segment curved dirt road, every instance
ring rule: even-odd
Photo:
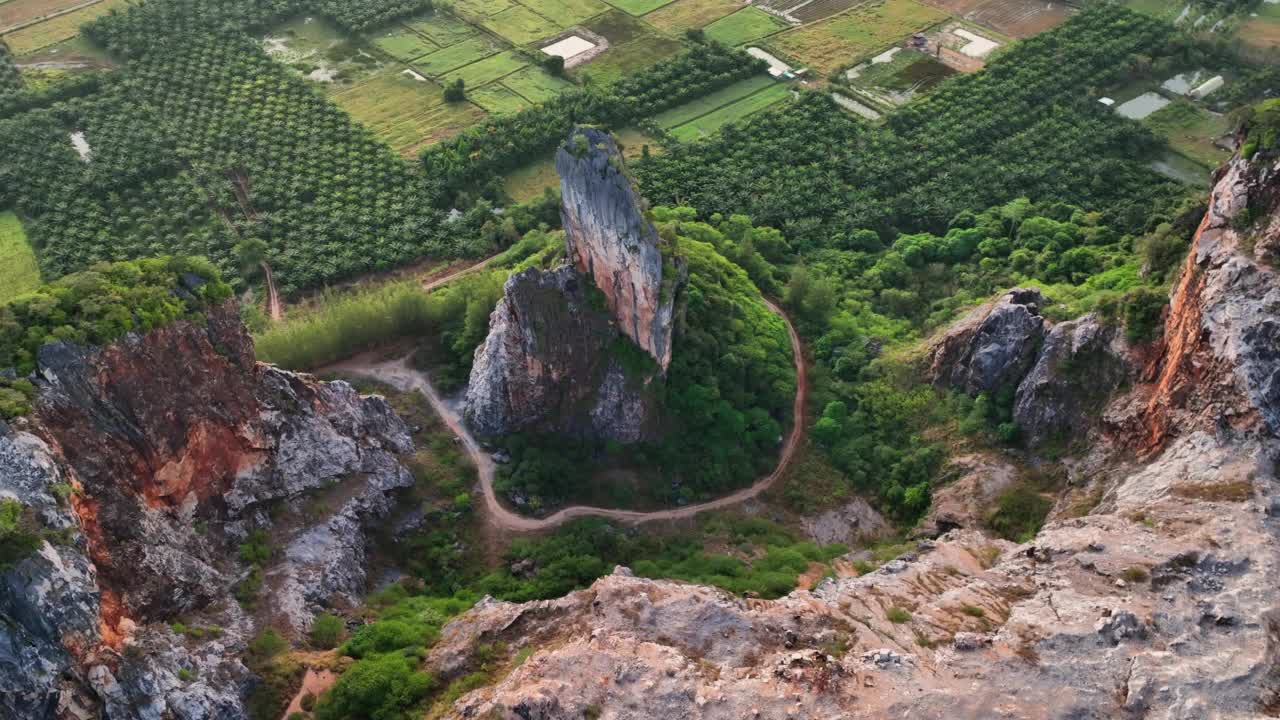
[[[416,390],[422,393],[439,417],[460,439],[477,468],[487,513],[496,527],[515,532],[533,532],[551,529],[575,518],[591,516],[632,524],[689,518],[708,511],[732,506],[759,495],[778,481],[793,457],[804,432],[804,408],[807,396],[807,374],[799,337],[787,315],[775,304],[765,299],[766,305],[786,323],[792,349],[797,382],[797,389],[793,404],[793,425],[782,447],[778,463],[774,470],[748,487],[714,500],[672,509],[648,512],[632,511],[579,505],[567,507],[543,518],[533,518],[520,515],[502,506],[493,487],[495,465],[489,453],[484,451],[459,416],[441,397],[425,375],[409,365],[409,358],[382,362],[369,362],[356,358],[324,368],[321,372],[349,373],[385,382],[401,390]],[[451,280],[466,272],[465,270],[446,279]]]

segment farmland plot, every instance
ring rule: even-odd
[[[522,5],[515,5],[481,22],[484,27],[518,45],[523,45],[554,34],[561,29],[558,25]]]
[[[746,118],[787,98],[791,92],[786,84],[776,83],[753,94],[704,115],[673,129],[672,134],[682,142],[688,142],[713,133],[725,124]]]
[[[825,76],[836,70],[895,43],[913,32],[924,29],[945,19],[946,15],[940,11],[911,0],[885,0],[884,2],[865,5],[847,13],[785,32],[772,38],[770,44],[805,63],[821,76]]]
[[[475,88],[508,75],[526,66],[527,62],[520,56],[511,51],[505,51],[465,66],[447,74],[442,78],[448,83],[461,78],[467,88]]]
[[[406,28],[393,28],[379,33],[373,40],[374,45],[381,49],[389,55],[401,61],[408,62],[439,49],[439,47],[425,37]]]
[[[964,15],[964,19],[984,25],[1010,37],[1023,38],[1040,33],[1058,26],[1075,13],[1074,9],[1062,2],[1048,2],[1044,0],[991,0]]]
[[[448,47],[476,36],[479,32],[475,27],[452,15],[438,10],[427,16],[408,20],[405,24],[413,30],[425,36],[441,47]]]
[[[41,279],[35,257],[21,222],[13,211],[0,212],[0,303],[4,303],[21,294],[39,286]]]
[[[419,58],[412,63],[413,67],[430,76],[441,76],[448,72],[472,63],[496,53],[497,49],[493,41],[486,37],[478,36]]]
[[[661,126],[669,129],[683,124],[721,107],[753,94],[777,82],[767,75],[759,75],[736,83],[692,101],[666,111],[653,118]]]
[[[132,0],[103,0],[96,4],[28,26],[20,30],[5,34],[3,38],[15,55],[22,55],[73,37],[78,34],[80,26],[115,9],[123,10]]]
[[[677,0],[646,15],[645,20],[660,29],[677,34],[689,29],[702,28],[720,18],[735,12],[743,7],[738,0]]]
[[[705,28],[706,37],[731,46],[737,46],[778,32],[788,28],[788,24],[754,7],[747,7],[712,23]]]
[[[502,79],[502,84],[524,98],[532,102],[541,102],[549,100],[574,85],[568,81],[551,75],[536,67],[525,67],[510,74]]]

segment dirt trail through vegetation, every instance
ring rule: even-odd
[[[805,405],[808,391],[806,367],[798,334],[785,312],[773,302],[764,300],[767,306],[786,323],[792,348],[797,385],[793,406],[793,426],[782,447],[778,464],[773,471],[750,486],[715,500],[662,511],[642,512],[579,505],[564,508],[544,518],[533,518],[520,515],[503,506],[493,487],[496,464],[473,436],[458,413],[443,400],[426,375],[410,366],[410,357],[381,362],[359,357],[327,367],[318,372],[348,373],[382,381],[402,390],[415,390],[422,393],[440,418],[460,440],[476,467],[483,493],[484,505],[491,522],[499,528],[514,532],[535,532],[549,530],[576,518],[593,516],[630,524],[686,519],[708,511],[726,508],[756,497],[774,485],[781,477],[791,461],[803,435]],[[430,283],[430,287],[437,287],[484,266],[487,261]]]
[[[268,298],[267,299],[269,317],[273,322],[277,322],[283,319],[283,310],[278,291],[274,281],[273,273],[268,263],[262,261],[261,266],[264,273],[267,289]]]

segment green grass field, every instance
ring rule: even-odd
[[[1229,126],[1225,117],[1213,114],[1185,100],[1178,100],[1147,117],[1141,122],[1155,133],[1166,138],[1171,147],[1207,169],[1214,169],[1230,157],[1230,153],[1213,145],[1212,140],[1229,132]]]
[[[37,263],[21,222],[13,211],[0,212],[0,303],[5,302],[40,285],[41,279]]]
[[[612,47],[602,55],[589,62],[570,71],[576,77],[587,75],[596,83],[612,83],[629,74],[647,67],[660,60],[677,54],[684,47],[678,40],[660,35],[653,34],[618,47]]]
[[[73,37],[78,34],[80,26],[112,11],[124,11],[131,0],[102,0],[101,2],[52,18],[4,35],[3,39],[15,55],[23,55]]]
[[[611,10],[598,16],[583,24],[585,28],[606,38],[613,47],[624,45],[641,38],[655,35],[654,29],[644,21],[619,10]]]
[[[477,35],[479,31],[475,27],[456,17],[445,12],[437,10],[426,16],[409,20],[405,24],[412,29],[426,36],[441,47],[449,47]]]
[[[747,117],[789,97],[789,87],[784,84],[776,83],[771,86],[735,102],[713,111],[675,128],[671,132],[679,141],[686,142],[711,134],[727,123],[739,120]]]
[[[790,27],[787,23],[754,7],[748,7],[718,20],[705,27],[706,37],[731,46],[737,46],[773,34]]]
[[[494,42],[487,37],[478,36],[463,41],[452,46],[427,55],[412,63],[414,67],[425,74],[437,77],[494,54],[497,52]]]
[[[482,23],[484,27],[518,45],[523,45],[559,32],[561,27],[523,6],[517,5],[488,18]]]
[[[864,7],[782,33],[770,39],[770,45],[811,67],[818,76],[822,77],[882,50],[910,34],[940,22],[948,17],[945,13],[911,0],[886,0],[882,3]]]
[[[467,93],[470,100],[491,113],[502,114],[519,112],[530,104],[527,100],[506,87],[499,83],[491,83]]]
[[[382,31],[373,40],[374,45],[396,59],[407,62],[436,51],[439,47],[425,37],[411,30],[404,28],[393,27],[392,29]]]
[[[748,78],[692,101],[666,111],[653,118],[661,126],[668,129],[676,127],[708,113],[716,109],[734,102],[753,94],[768,86],[777,84],[770,76],[764,74]]]
[[[459,78],[463,80],[467,88],[478,88],[483,85],[503,77],[526,66],[527,62],[513,51],[504,51],[446,74],[443,78],[446,83],[451,82]]]
[[[477,19],[487,18],[497,14],[515,5],[512,0],[454,0],[454,7],[461,15]]]
[[[665,5],[669,4],[673,0],[609,0],[610,4],[631,14],[637,16],[644,15]]]
[[[525,0],[526,5],[541,15],[563,27],[568,27],[579,23],[609,10],[610,6],[599,0]]]
[[[543,102],[549,100],[565,90],[574,86],[569,81],[549,74],[538,67],[528,66],[514,72],[502,79],[502,84],[529,101],[534,102]]]
[[[424,82],[389,70],[354,87],[331,96],[334,102],[348,112],[353,119],[372,130],[377,137],[402,154],[410,155],[422,146],[451,136],[481,120],[485,114],[480,108],[468,102],[446,103],[443,99],[441,86],[432,82]]]
[[[660,29],[677,34],[689,29],[702,28],[709,24],[742,8],[741,3],[736,0],[677,0],[645,16],[645,20]]]
[[[1162,20],[1171,21],[1177,18],[1186,3],[1179,0],[1126,0],[1122,3],[1130,9]]]
[[[525,202],[542,195],[544,189],[558,187],[559,179],[555,169],[553,158],[549,156],[527,164],[508,173],[504,180],[504,187],[507,193],[518,202]]]

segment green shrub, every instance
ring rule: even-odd
[[[87,345],[104,345],[131,331],[147,331],[180,319],[194,319],[208,309],[230,298],[232,291],[211,264],[202,258],[162,257],[95,265],[92,269],[65,276],[0,306],[0,368],[15,367],[21,375],[34,370],[37,351],[47,343],[60,340]],[[0,398],[11,409],[12,401]]]
[[[311,646],[322,649],[330,649],[336,647],[341,641],[346,629],[342,618],[329,614],[322,614],[315,617],[309,635]]]
[[[895,606],[890,608],[886,612],[886,619],[895,624],[902,624],[910,622],[913,616],[909,610]]]
[[[996,500],[996,509],[987,519],[989,527],[1001,537],[1010,540],[1025,542],[1035,535],[1042,525],[1046,516],[1053,506],[1053,502],[1032,488],[1026,485],[1019,485],[1000,494]]]
[[[1139,287],[1131,290],[1125,294],[1121,302],[1123,320],[1127,338],[1132,342],[1148,342],[1158,337],[1162,329],[1161,320],[1162,312],[1168,301],[1166,293],[1157,289],[1146,287]]]
[[[300,706],[305,712],[310,712],[314,709],[317,699],[315,695],[307,691],[300,699]]]
[[[961,611],[966,615],[977,618],[981,618],[985,616],[985,611],[983,608],[967,604],[961,605]]]
[[[39,549],[42,541],[35,519],[21,503],[13,499],[0,499],[0,571],[7,570]]]
[[[363,660],[352,665],[337,681],[329,692],[322,696],[315,706],[316,720],[353,720],[366,718],[380,720],[403,720],[409,717],[408,711],[429,694],[436,684],[435,679],[429,674],[416,671],[416,660],[398,653],[387,653]]]
[[[254,661],[261,662],[266,661],[279,655],[289,649],[289,644],[275,628],[268,627],[259,632],[249,644],[248,649],[250,656]]]

